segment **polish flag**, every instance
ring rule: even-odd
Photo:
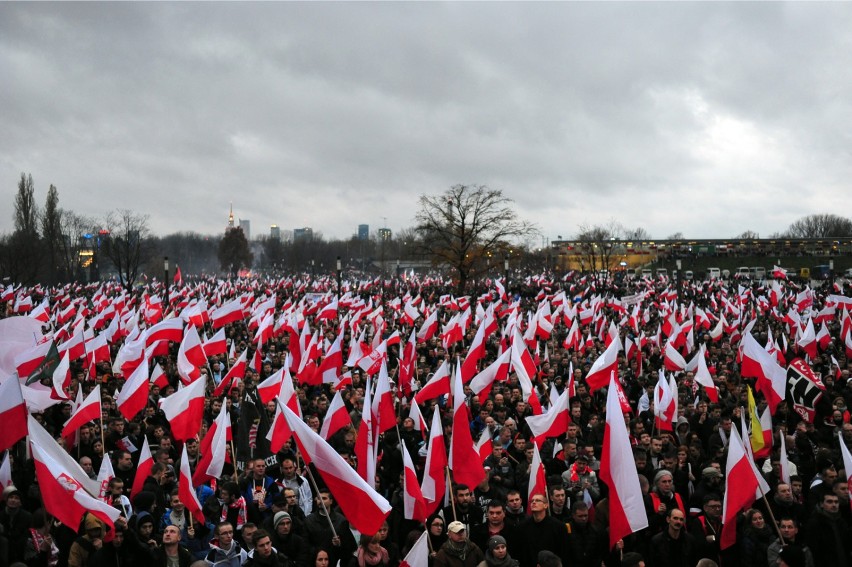
[[[648,521],[637,471],[633,457],[629,436],[620,407],[615,385],[615,373],[610,376],[610,386],[607,392],[606,421],[600,468],[600,478],[608,485],[610,502],[610,550],[621,539],[648,526]]]
[[[200,430],[204,407],[205,383],[201,380],[197,380],[166,397],[160,399],[160,407],[170,424],[173,438],[178,441],[185,441],[196,436]]]
[[[180,475],[178,485],[178,492],[180,500],[185,506],[187,511],[191,514],[195,522],[204,525],[205,520],[199,500],[193,487],[186,445],[184,443],[180,464]]]
[[[618,360],[618,356],[621,346],[620,341],[613,341],[592,365],[586,378],[586,382],[591,393],[607,385],[608,381],[613,373],[617,371]]]
[[[726,549],[736,543],[736,519],[739,512],[752,504],[755,500],[755,494],[759,485],[754,466],[750,461],[739,434],[735,428],[731,428],[731,432],[729,440],[725,479],[726,485],[723,501],[723,527],[720,542],[720,549]]]
[[[533,387],[533,380],[536,376],[537,372],[536,366],[516,326],[511,349],[511,356],[512,366],[517,376],[522,391],[522,395],[525,402],[529,403],[534,415],[541,415],[542,409],[538,397]]]
[[[449,394],[450,390],[450,378],[448,366],[445,359],[433,375],[431,379],[415,394],[414,403],[422,404],[432,399]]]
[[[5,488],[8,486],[13,485],[13,481],[11,475],[10,453],[6,452],[2,460],[2,464],[0,464],[0,487]]]
[[[771,273],[773,278],[787,280],[787,272],[784,268],[774,265]]]
[[[404,443],[400,444],[403,454],[404,473],[403,476],[403,489],[404,519],[413,520],[419,522],[425,522],[428,517],[425,500],[418,482],[417,475],[412,460]]]
[[[100,384],[98,384],[74,411],[72,415],[64,425],[61,433],[61,437],[66,440],[66,445],[71,446],[70,440],[73,440],[74,435],[80,427],[89,422],[98,420],[102,417],[101,400],[101,393]],[[0,386],[0,400],[6,399],[2,393],[2,386]]]
[[[474,446],[470,429],[469,411],[465,399],[464,387],[460,371],[460,364],[457,364],[456,374],[453,385],[453,433],[451,441],[450,467],[452,471],[454,482],[467,485],[475,488],[485,477],[485,472],[478,458],[478,454]]]
[[[495,381],[504,381],[507,379],[509,367],[511,359],[512,350],[508,349],[501,355],[496,360],[474,377],[470,384],[470,389],[482,399],[488,398],[491,389]]]
[[[428,511],[430,515],[440,508],[447,486],[447,480],[446,469],[448,460],[439,410],[433,411],[432,426],[429,433],[429,440],[421,488],[423,495],[427,502]]]
[[[683,357],[675,348],[670,340],[667,341],[664,353],[664,367],[671,372],[682,372],[686,368],[687,364]]]
[[[698,384],[704,387],[707,394],[711,402],[718,403],[718,390],[713,380],[706,363],[705,354],[706,348],[702,343],[698,352],[688,365],[687,369],[694,372],[694,381]]]
[[[207,357],[195,326],[189,326],[183,337],[178,351],[177,360],[177,366],[179,375],[185,384],[197,379],[201,376],[200,367],[207,365]]]
[[[488,428],[484,428],[481,433],[475,445],[476,451],[480,458],[482,464],[493,451],[493,442]],[[417,407],[416,404],[412,407]]]
[[[335,433],[352,424],[351,418],[345,405],[340,391],[336,391],[334,396],[329,406],[323,421],[320,436],[326,440],[330,439]],[[416,403],[411,406],[416,408]]]
[[[228,387],[235,378],[244,379],[245,373],[247,366],[247,349],[245,349],[237,360],[231,367],[226,375],[215,389],[213,395],[215,397],[221,397],[225,392]]]
[[[336,383],[340,375],[340,370],[343,364],[342,349],[342,341],[343,333],[341,332],[332,344],[322,360],[317,370],[317,374],[322,377],[322,383]]]
[[[371,379],[368,375],[366,382],[361,419],[357,433],[354,450],[357,463],[357,472],[371,487],[375,488],[376,462],[376,457],[372,403]]]
[[[156,343],[162,341],[167,341],[179,343],[183,337],[183,320],[176,317],[172,317],[154,325],[147,330],[145,344],[147,348]]]
[[[106,496],[109,491],[109,483],[115,476],[114,470],[112,466],[111,459],[108,457],[102,459],[101,465],[97,476],[96,481],[99,487],[97,498],[106,501]]]
[[[293,380],[286,363],[283,369],[283,376],[277,396],[278,400],[275,416],[266,437],[270,442],[270,449],[273,453],[277,453],[283,446],[286,441],[292,436],[292,432],[280,407],[285,404],[289,409],[301,417],[301,407],[293,384]]]
[[[418,342],[426,342],[434,335],[438,328],[438,322],[437,317],[438,313],[437,308],[426,318],[417,334],[417,338]]]
[[[461,371],[464,382],[467,383],[472,379],[477,372],[479,362],[484,358],[486,353],[485,344],[485,320],[480,325],[468,351],[467,355],[462,365]]]
[[[661,368],[659,372],[658,382],[654,390],[654,406],[655,422],[658,429],[665,431],[673,431],[673,423],[677,415],[677,391],[676,384],[672,375],[667,381]]]
[[[15,356],[14,361],[18,376],[22,379],[28,378],[39,368],[54,345],[53,341],[47,340],[24,351]]]
[[[244,319],[243,307],[239,297],[214,310],[211,315],[211,323],[214,329],[218,329],[228,324],[240,321]]]
[[[336,296],[330,303],[322,308],[315,318],[315,321],[329,320],[334,319],[338,317],[338,300]]]
[[[201,443],[199,449],[201,455],[199,459],[192,481],[194,486],[201,485],[209,479],[219,479],[222,474],[223,466],[227,458],[227,447],[231,425],[229,413],[223,406]]]
[[[844,442],[842,435],[842,432],[838,432],[838,440],[840,445],[843,462],[845,471],[847,475],[847,481],[852,483],[852,457],[849,450]],[[852,503],[849,504],[852,506]]]
[[[132,487],[130,494],[131,498],[142,491],[146,478],[149,476],[154,463],[147,436],[143,434],[143,443]]]
[[[271,401],[280,393],[285,368],[284,366],[257,385],[257,390],[258,396],[264,405]]]
[[[812,319],[811,321],[810,319],[796,344],[802,348],[807,354],[812,361],[817,357],[817,350],[816,335]]]
[[[86,356],[85,342],[82,325],[81,325],[68,341],[58,346],[58,351],[60,355],[67,353],[69,357],[69,360],[77,360]]]
[[[430,551],[428,537],[429,539],[429,530],[427,529],[422,533],[403,560],[400,562],[399,567],[428,567],[429,563]]]
[[[119,510],[96,498],[98,487],[96,481],[90,479],[75,460],[57,444],[50,434],[30,415],[28,423],[30,446],[39,486],[46,511],[60,522],[73,529],[80,525],[81,520],[86,512],[93,514],[110,528],[114,528],[114,523],[120,516]]]
[[[215,355],[223,355],[227,353],[227,343],[224,328],[217,331],[210,339],[204,342],[202,346],[204,354],[208,358]]]
[[[168,377],[166,375],[159,363],[156,363],[154,368],[152,371],[150,381],[151,385],[156,385],[162,389],[169,385]]]
[[[780,463],[780,474],[781,482],[790,485],[791,481],[791,477],[790,464],[788,460],[786,447],[785,434],[779,435]],[[852,469],[847,468],[846,470],[852,471]]]
[[[6,379],[0,386],[0,421],[3,425],[0,429],[0,452],[10,448],[21,439],[27,435],[27,419],[28,413],[21,389],[20,380],[13,376]]]
[[[545,471],[541,458],[538,447],[533,444],[533,458],[530,467],[530,474],[528,484],[528,501],[535,495],[540,495],[546,498],[547,493],[547,489]],[[528,514],[532,512],[528,509]]]
[[[527,417],[526,422],[532,433],[536,444],[539,448],[548,437],[557,437],[565,433],[570,420],[569,416],[568,395],[567,387],[560,396],[553,402],[551,407],[546,413]]]
[[[741,376],[756,378],[756,389],[763,393],[769,406],[770,412],[774,415],[777,405],[785,399],[787,379],[786,370],[778,364],[775,358],[764,350],[750,333],[745,333],[740,345],[742,355]]]
[[[145,359],[127,380],[123,386],[116,400],[117,407],[122,414],[128,421],[132,421],[137,414],[144,409],[148,401],[150,382],[147,359]]]
[[[372,402],[372,411],[375,424],[375,434],[380,435],[397,426],[397,420],[393,394],[391,390],[389,378],[385,361],[383,360],[380,369],[376,388]]]
[[[306,464],[313,463],[331,492],[342,513],[349,521],[352,527],[362,533],[373,534],[377,532],[388,516],[392,508],[386,499],[378,493],[357,474],[345,460],[316,433],[309,428],[299,417],[285,406],[283,410]]]

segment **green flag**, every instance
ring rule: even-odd
[[[52,380],[53,374],[61,361],[55,342],[51,342],[51,345],[44,359],[37,368],[27,379],[25,384],[30,385],[36,382],[39,382],[46,377]]]

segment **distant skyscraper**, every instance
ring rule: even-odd
[[[303,240],[308,241],[312,240],[313,234],[312,228],[308,227],[302,228],[297,228],[293,230],[293,240],[294,242]]]
[[[239,227],[242,229],[247,241],[248,240],[251,241],[251,227],[250,220],[240,219],[239,222]]]
[[[226,228],[226,231],[234,228],[234,223],[233,206],[231,202],[230,206],[230,210],[228,220],[228,224]]]
[[[388,228],[382,228],[378,229],[378,236],[380,240],[388,241],[392,239],[392,230]]]
[[[364,241],[369,239],[369,224],[358,224],[358,239]]]
[[[275,224],[274,224],[270,226],[270,239],[280,241],[281,239],[281,231],[279,226]]]

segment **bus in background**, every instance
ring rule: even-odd
[[[709,280],[720,279],[721,277],[721,272],[720,268],[716,267],[709,267],[707,272],[707,276]]]
[[[829,265],[818,265],[813,267],[810,271],[810,278],[816,280],[827,280],[831,278],[833,271]]]

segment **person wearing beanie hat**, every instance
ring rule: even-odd
[[[494,535],[488,541],[485,553],[485,559],[480,563],[478,567],[518,567],[519,563],[510,556],[505,538],[499,535]]]
[[[0,525],[8,541],[9,549],[9,563],[24,560],[24,548],[30,536],[29,530],[31,525],[31,514],[23,508],[22,496],[14,485],[9,485],[3,489],[3,499],[5,504],[0,511]]]
[[[294,525],[292,517],[288,512],[281,511],[276,513],[273,519],[273,529],[270,534],[273,546],[278,552],[283,554],[292,560],[298,565],[306,565],[309,553],[309,546],[305,539],[294,532]]]

